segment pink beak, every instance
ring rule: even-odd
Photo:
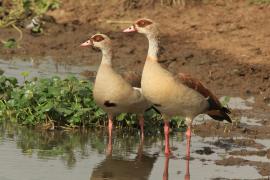
[[[132,26],[131,26],[128,28],[123,30],[123,32],[136,32],[137,31],[135,27],[134,26],[133,24]]]
[[[94,44],[90,41],[92,40],[87,40],[87,41],[81,44],[80,46],[83,47],[92,46]]]

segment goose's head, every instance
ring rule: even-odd
[[[103,50],[110,49],[111,45],[111,41],[109,37],[107,35],[103,34],[96,34],[92,36],[88,39],[88,40],[80,45],[82,47],[93,46],[91,47],[97,48]]]
[[[155,34],[158,33],[158,29],[156,23],[153,21],[149,19],[143,18],[144,19],[140,19],[136,21],[133,25],[128,28],[122,31],[125,32],[136,32],[141,33],[147,35]]]

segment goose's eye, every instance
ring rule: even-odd
[[[151,24],[152,24],[152,22],[144,19],[140,20],[136,23],[139,27],[145,27]]]
[[[105,38],[100,35],[95,35],[92,39],[94,40],[92,41],[99,42],[105,40],[103,39]]]

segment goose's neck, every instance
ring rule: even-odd
[[[106,64],[106,65],[110,65],[111,67],[112,63],[112,58],[113,54],[111,49],[109,48],[105,49],[102,49],[102,58],[101,65]]]
[[[148,55],[147,57],[153,60],[157,61],[158,59],[158,52],[159,48],[158,45],[159,41],[157,35],[155,34],[148,34],[147,37],[149,42]]]

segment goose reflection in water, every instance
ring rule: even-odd
[[[91,175],[90,180],[102,180],[106,179],[111,180],[145,180],[149,179],[151,174],[153,172],[154,165],[158,159],[164,159],[164,164],[162,169],[160,169],[161,173],[163,169],[163,173],[160,179],[169,180],[169,169],[170,159],[179,159],[179,162],[183,162],[183,160],[180,160],[179,157],[174,156],[173,154],[169,156],[159,156],[158,153],[147,153],[143,151],[144,139],[141,139],[140,143],[139,143],[137,152],[135,157],[131,159],[132,158],[125,158],[128,153],[124,151],[125,156],[113,155],[113,142],[108,138],[106,150],[106,159],[99,163],[93,171]],[[186,163],[184,167],[184,164],[179,164],[179,167],[175,169],[180,169],[185,168],[185,180],[190,180],[189,163],[190,157],[188,153],[184,158]],[[117,148],[114,149],[117,151]]]
[[[141,141],[138,148],[136,156],[134,159],[127,159],[120,157],[116,157],[112,156],[111,152],[112,152],[111,142],[108,143],[107,152],[107,156],[104,161],[103,161],[99,164],[97,166],[94,170],[90,178],[90,180],[99,180],[103,179],[118,180],[147,180],[153,168],[155,161],[156,163],[157,157],[154,155],[150,155],[143,152],[143,141]]]
[[[163,173],[163,180],[169,180],[169,161],[170,157],[169,156],[165,156],[164,170]],[[185,176],[185,180],[190,180],[189,164],[190,158],[191,157],[186,157],[186,169]],[[180,170],[180,167],[179,168]]]

